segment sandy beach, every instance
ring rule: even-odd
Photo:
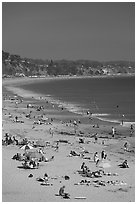
[[[127,123],[121,124],[103,121],[91,116],[83,116],[72,113],[61,107],[56,104],[51,103],[50,99],[44,96],[18,88],[17,84],[30,83],[36,79],[24,78],[26,79],[17,79],[3,80],[2,117],[2,137],[3,141],[2,152],[2,201],[5,202],[135,202],[135,137],[134,130],[131,135],[131,124]],[[23,155],[25,151],[31,150],[23,150],[21,143],[25,138],[32,144],[39,142],[43,144],[42,150],[45,158],[55,157],[53,160],[39,162],[39,167],[36,169],[27,169],[21,168],[23,161],[13,160],[12,157],[19,152]],[[98,177],[95,176],[89,177],[82,173],[81,165],[84,162],[91,172],[102,170],[103,174]],[[6,132],[11,138],[15,137],[19,142],[19,144],[12,143],[8,145],[4,143]],[[70,195],[68,199],[57,195],[61,186],[65,186],[65,191]],[[38,177],[43,177],[46,172],[48,175],[48,185],[38,181]],[[120,168],[119,164],[127,159],[129,168]],[[96,165],[94,158],[95,151],[99,154],[99,163]],[[107,153],[106,158],[101,159],[101,153],[103,150]],[[34,151],[39,151],[40,146],[35,147],[32,145]],[[112,127],[115,127],[115,134],[112,138]],[[129,146],[124,148],[125,141]],[[97,140],[94,139],[97,134]],[[28,176],[32,173],[32,177]]]

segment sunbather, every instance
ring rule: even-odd
[[[75,156],[79,156],[81,155],[76,152],[71,150],[70,155]]]

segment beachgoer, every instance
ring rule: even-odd
[[[83,162],[81,166],[82,171],[84,172],[85,162]]]
[[[131,124],[130,131],[130,135],[131,137],[134,132],[133,124]]]
[[[75,119],[73,123],[75,125],[77,125],[77,123]]]
[[[71,150],[70,153],[70,155],[75,156],[79,156],[81,155],[76,152],[77,151]]]
[[[122,164],[119,165],[120,167],[125,168],[129,168],[127,161],[126,159]]]
[[[43,155],[44,155],[44,153],[41,147],[38,152]]]
[[[127,142],[125,142],[124,145],[124,150],[127,151],[128,151],[128,147],[131,145]]]
[[[14,135],[13,137],[13,141],[15,141],[16,145],[18,145],[18,141],[15,137]]]
[[[95,152],[94,157],[94,162],[96,162],[95,160],[96,158],[96,154],[97,156],[98,152]]]
[[[79,124],[81,124],[80,118],[78,121]]]
[[[133,124],[131,124],[130,129],[133,130],[134,128],[133,129]]]
[[[106,144],[105,143],[104,139],[103,141],[102,139],[102,145]]]
[[[95,141],[96,144],[98,140],[97,134],[97,132],[94,137]]]
[[[101,153],[101,159],[104,159],[105,153],[104,149]]]
[[[15,116],[15,120],[17,123],[18,119],[18,116]]]
[[[70,195],[69,194],[64,192],[65,186],[64,186],[60,188],[59,191],[59,195],[66,199],[69,199],[70,197]]]
[[[124,122],[124,119],[125,115],[123,113],[122,118],[122,126]]]
[[[79,139],[79,143],[83,143],[82,144],[84,143],[84,139],[80,138]]]
[[[100,170],[92,172],[92,177],[102,177],[102,176],[104,172],[103,170]]]
[[[8,144],[9,136],[9,134],[7,133],[5,133],[5,140],[6,144]]]
[[[97,158],[96,161],[96,166],[98,166],[99,160],[99,158]]]
[[[94,162],[96,163],[96,167],[98,165],[99,161],[99,159],[98,152],[95,152],[94,157]]]
[[[65,191],[65,186],[62,186],[59,190],[59,194],[60,196],[64,196],[65,194],[64,189]]]
[[[116,136],[115,135],[115,129],[116,128],[112,127],[112,137]]]
[[[13,142],[12,138],[10,136],[8,140],[8,145],[12,144]]]
[[[129,168],[127,161],[128,160],[125,160],[122,165],[124,166],[122,167]]]
[[[46,172],[44,175],[44,181],[47,182],[48,180],[48,174]]]
[[[59,148],[59,141],[57,141],[56,144],[55,150],[57,151]]]

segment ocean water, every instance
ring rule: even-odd
[[[76,78],[56,80],[46,81],[41,81],[31,84],[21,85],[21,88],[41,94],[49,98],[54,103],[59,105],[57,106],[63,106],[72,112],[85,115],[87,114],[87,110],[91,112],[93,116],[97,117],[103,120],[116,121],[122,121],[122,117],[125,122],[135,122],[135,79],[134,75],[129,77],[122,77],[88,78]]]

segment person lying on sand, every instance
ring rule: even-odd
[[[41,184],[41,185],[52,186],[54,184],[50,183],[49,182],[49,177],[47,173],[45,173],[43,178],[41,177],[36,178],[37,181],[42,183]]]
[[[104,171],[103,170],[99,170],[91,172],[89,168],[86,166],[84,162],[83,162],[81,167],[82,169],[82,174],[84,177],[95,178],[102,177],[103,174],[104,176]]]
[[[103,177],[101,176],[104,175],[104,171],[103,170],[100,170],[92,172],[92,177],[97,177],[95,178],[99,177]]]
[[[37,181],[44,182],[48,182],[49,177],[47,173],[45,173],[43,178],[41,177],[36,178]]]
[[[72,156],[82,156],[80,154],[73,150],[72,149],[69,155]]]

